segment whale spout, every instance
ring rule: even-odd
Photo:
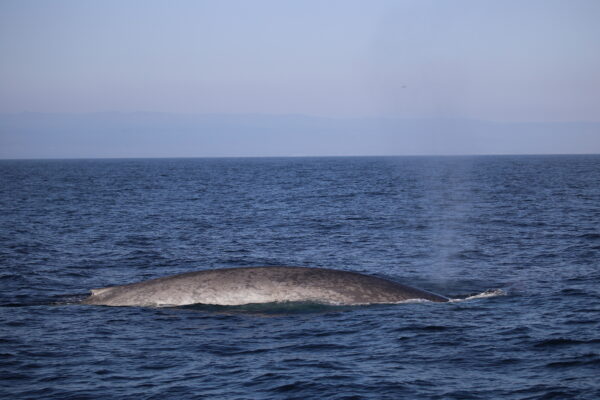
[[[334,305],[356,305],[398,303],[414,299],[421,299],[436,302],[448,302],[448,298],[386,279],[349,271],[306,267],[272,266],[216,269],[191,272],[124,285],[90,290],[92,295],[83,300],[82,304],[113,306],[178,306],[196,304],[219,305],[241,305],[255,303],[295,302],[310,302]]]

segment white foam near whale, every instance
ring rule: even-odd
[[[83,304],[111,306],[178,306],[196,304],[222,305],[229,306],[259,303],[294,302],[310,302],[333,305],[357,305],[397,303],[419,299],[437,302],[448,302],[448,298],[385,279],[348,271],[318,268],[279,266],[251,267],[205,270],[180,274],[131,284],[91,290],[92,295],[83,300]]]
[[[459,302],[483,298],[487,298],[501,296],[506,296],[507,294],[505,290],[498,288],[496,289],[489,289],[481,293],[480,293],[463,298],[452,298],[448,300],[451,302]]]

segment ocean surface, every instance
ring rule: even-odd
[[[0,398],[12,399],[600,399],[600,155],[556,156],[408,157],[46,160],[0,161]],[[381,276],[453,298],[451,303],[414,302],[405,304],[340,307],[298,303],[224,307],[203,305],[173,308],[103,307],[77,304],[92,289],[202,269],[263,265],[289,265],[334,268]]]

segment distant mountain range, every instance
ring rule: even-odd
[[[237,156],[320,156],[375,155],[462,155],[485,154],[563,154],[600,153],[600,122],[547,122],[507,123],[460,119],[410,119],[377,117],[367,118],[330,118],[299,115],[213,114],[129,113],[110,112],[78,114],[38,113],[0,114],[0,158],[87,158],[110,157],[214,157]]]

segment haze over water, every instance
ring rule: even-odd
[[[598,50],[600,3],[593,0],[474,1],[285,1],[179,1],[174,4],[156,0],[85,2],[69,0],[54,2],[5,0],[0,5],[0,133],[0,158],[152,157],[470,154],[545,154],[600,153],[600,54]],[[205,116],[222,117],[212,124],[189,123]],[[252,146],[245,152],[248,143],[263,145],[262,151]],[[117,116],[95,115],[114,111]],[[141,112],[160,113],[151,118]],[[524,127],[513,123],[533,123]]]

